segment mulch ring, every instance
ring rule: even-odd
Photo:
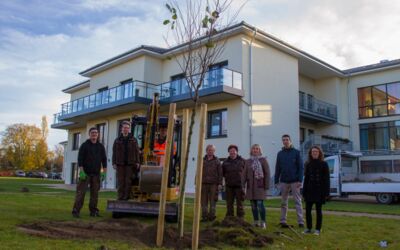
[[[148,247],[155,247],[155,243],[157,231],[157,226],[145,224],[135,219],[108,219],[99,221],[45,221],[19,225],[17,229],[31,235],[42,237],[60,239],[97,239],[118,240],[133,243],[141,242]],[[264,247],[273,243],[273,238],[260,233],[252,227],[252,225],[235,217],[229,217],[220,222],[216,221],[211,225],[200,231],[199,247],[218,247],[221,243],[241,247]],[[192,241],[190,232],[185,234],[181,240],[179,234],[176,228],[171,226],[166,226],[164,232],[164,247],[178,249],[191,248]]]

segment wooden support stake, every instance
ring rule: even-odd
[[[171,102],[170,106],[168,120],[168,125],[166,143],[165,159],[164,164],[162,176],[160,196],[159,207],[159,212],[157,230],[157,236],[156,245],[161,248],[163,241],[164,228],[165,216],[165,212],[166,198],[169,172],[169,168],[170,162],[173,143],[173,135],[175,120],[174,121],[175,116],[176,104]]]
[[[180,181],[179,180],[180,188],[180,192],[184,189],[183,186],[185,185],[183,172],[184,174],[187,167],[186,164],[186,157],[188,141],[189,121],[189,109],[185,109],[183,110],[182,129],[182,133],[181,152],[180,173],[180,177],[179,175]],[[180,214],[179,222],[179,227],[180,231],[179,232],[180,237],[182,238],[184,234],[184,217],[185,199],[185,195],[183,192],[181,203],[179,204]]]
[[[197,150],[198,150],[197,159],[196,183],[194,214],[193,220],[192,239],[192,249],[196,250],[198,249],[199,235],[200,214],[201,190],[202,181],[203,159],[203,155],[205,135],[206,122],[207,104],[201,104],[199,131],[199,138]]]

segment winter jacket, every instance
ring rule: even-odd
[[[104,146],[100,142],[92,143],[89,138],[80,146],[78,154],[78,166],[83,168],[85,173],[90,176],[96,176],[100,174],[101,167],[106,168],[107,166],[107,158]]]
[[[222,163],[223,176],[225,179],[225,185],[229,187],[243,187],[243,177],[244,173],[245,161],[241,156],[237,156],[234,160],[229,157]]]
[[[139,147],[136,139],[130,134],[129,134],[126,139],[122,134],[117,138],[115,140],[113,146],[112,164],[114,165],[127,166],[133,166],[139,163],[140,163],[140,156]]]
[[[221,185],[223,176],[222,175],[222,168],[221,163],[218,158],[214,156],[211,160],[208,160],[207,154],[203,160],[202,184],[214,184]]]
[[[260,158],[259,160],[261,164],[263,170],[264,178],[257,180],[254,175],[253,166],[252,167],[253,160],[250,159],[246,160],[245,167],[244,178],[244,182],[246,185],[246,199],[251,200],[264,200],[266,197],[266,190],[269,189],[270,171],[268,163],[266,159],[264,158]]]
[[[326,198],[330,193],[330,177],[329,168],[326,162],[317,160],[313,160],[307,163],[305,167],[305,172],[303,188],[303,196],[305,201],[310,202],[317,202],[324,203]]]
[[[293,147],[288,148],[284,148],[278,153],[276,161],[275,174],[275,179],[274,177],[275,184],[281,183],[287,183],[302,182],[303,178],[303,163],[300,155],[300,151],[299,151]]]

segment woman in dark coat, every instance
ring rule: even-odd
[[[317,146],[313,146],[309,151],[308,156],[308,160],[305,166],[305,172],[303,188],[303,196],[306,203],[306,220],[307,228],[304,233],[311,233],[312,225],[312,215],[311,213],[312,207],[315,203],[316,208],[317,220],[316,225],[316,229],[314,234],[319,235],[321,231],[322,221],[322,205],[329,196],[330,192],[330,176],[328,164],[324,160],[324,156],[322,150]]]
[[[254,224],[257,227],[266,228],[266,211],[264,205],[264,201],[266,198],[266,192],[269,187],[270,171],[268,163],[265,157],[262,157],[262,152],[261,148],[258,144],[254,144],[251,148],[250,159],[246,160],[245,166],[244,179],[244,183],[246,186],[246,199],[250,200],[253,214]]]

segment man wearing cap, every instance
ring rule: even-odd
[[[237,212],[236,210],[237,217],[244,219],[244,211],[243,204],[245,196],[244,187],[244,182],[243,178],[244,174],[245,161],[242,157],[238,155],[238,147],[235,145],[230,145],[228,148],[229,155],[227,159],[222,163],[223,176],[225,180],[226,199],[227,207],[227,211],[226,216],[234,216],[234,202],[236,199]]]

